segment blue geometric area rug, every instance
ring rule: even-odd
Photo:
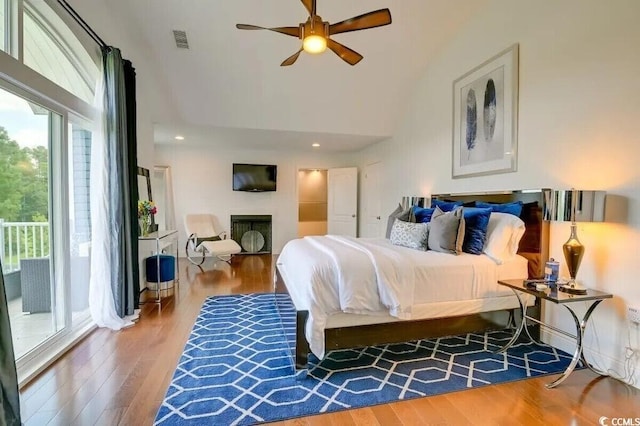
[[[497,354],[491,353],[511,339],[511,331],[502,331],[424,340],[413,342],[331,352],[321,361],[310,355],[311,368],[306,376],[302,371],[296,377],[289,347],[295,337],[295,311],[287,295],[262,294],[209,297],[205,302],[197,319],[164,400],[156,416],[155,425],[241,425],[280,420],[437,394],[560,372],[569,364],[570,356],[560,350],[531,343],[516,343],[505,353]],[[281,319],[276,308],[276,298],[283,298],[277,303],[287,305]]]

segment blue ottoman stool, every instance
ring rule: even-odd
[[[175,279],[175,256],[161,254],[157,256],[156,255],[148,257],[145,261],[146,265],[146,282],[155,282],[155,283],[171,281]],[[157,263],[159,259],[160,265],[160,279],[158,279],[158,270]]]

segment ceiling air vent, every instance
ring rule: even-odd
[[[189,49],[188,41],[187,36],[185,31],[179,30],[173,30],[173,33],[176,45],[179,48],[185,49]]]

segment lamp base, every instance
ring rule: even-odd
[[[571,294],[582,295],[586,295],[587,293],[587,289],[578,284],[574,281],[571,281],[566,284],[557,286],[559,291]]]

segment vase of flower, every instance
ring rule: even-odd
[[[142,236],[148,236],[150,231],[151,219],[151,218],[148,214],[147,216],[143,216],[139,219],[140,225],[140,231]]]
[[[157,210],[156,206],[152,201],[144,200],[140,200],[138,203],[138,215],[140,228],[140,232],[142,236],[148,236],[151,230],[152,216],[156,214]]]

